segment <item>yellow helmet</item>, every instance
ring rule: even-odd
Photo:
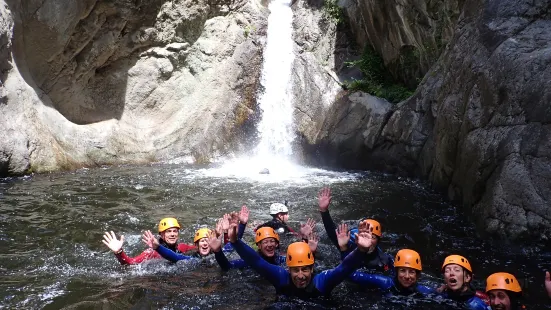
[[[205,228],[201,228],[197,230],[194,237],[194,243],[198,241],[203,238],[207,238],[209,236],[210,230],[211,229]]]
[[[303,242],[294,242],[288,246],[286,262],[288,267],[296,267],[312,265],[314,264],[314,256],[310,249],[307,243]]]
[[[370,229],[371,233],[379,237],[382,237],[382,228],[379,222],[375,220],[371,219],[367,219],[363,221],[366,222],[370,225]]]
[[[486,292],[498,289],[505,290],[517,293],[521,293],[522,291],[521,287],[518,281],[514,275],[508,273],[501,272],[495,273],[489,276],[486,281],[487,285],[486,286]]]
[[[446,257],[442,266],[442,270],[444,270],[445,266],[446,266],[450,264],[456,264],[462,267],[471,273],[472,273],[472,269],[470,264],[468,260],[464,257],[459,255],[451,255]]]
[[[394,267],[397,268],[402,267],[406,267],[414,269],[420,271],[422,271],[422,265],[420,256],[416,251],[409,249],[403,249],[399,251],[398,251],[395,258]]]
[[[277,240],[279,243],[279,235],[275,232],[273,228],[269,227],[262,227],[258,229],[257,230],[255,236],[255,243],[257,243],[267,238],[273,238]]]
[[[159,233],[163,232],[168,229],[171,228],[175,227],[179,229],[180,229],[180,226],[178,222],[175,218],[163,218],[159,223],[158,229]]]

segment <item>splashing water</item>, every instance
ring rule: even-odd
[[[289,0],[274,0],[269,4],[270,14],[268,19],[267,44],[264,53],[264,62],[262,72],[262,83],[264,90],[259,99],[259,104],[262,111],[262,117],[258,127],[260,142],[256,149],[256,155],[267,162],[275,158],[285,158],[289,159],[292,154],[292,143],[294,139],[293,118],[293,105],[290,94],[290,87],[291,67],[294,60],[292,34],[292,20],[293,16]]]

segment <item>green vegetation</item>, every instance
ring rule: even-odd
[[[244,34],[245,38],[247,38],[256,31],[256,27],[255,27],[252,25],[247,25],[244,30]]]
[[[408,88],[401,83],[394,80],[384,65],[382,57],[375,52],[371,47],[367,47],[364,52],[361,59],[347,63],[351,67],[358,67],[364,76],[362,80],[355,80],[346,84],[347,89],[364,91],[375,96],[387,99],[390,103],[397,103],[411,96],[415,89]],[[415,60],[415,55],[412,55],[403,63],[411,65]]]
[[[345,18],[344,9],[338,6],[338,0],[325,0],[323,8],[326,15],[336,22],[336,24],[342,24],[345,22]]]

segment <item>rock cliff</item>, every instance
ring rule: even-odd
[[[311,152],[325,154],[325,163],[339,162],[355,168],[373,168],[426,178],[436,187],[447,192],[451,199],[461,202],[480,227],[490,233],[509,239],[528,239],[533,242],[548,242],[551,237],[551,209],[548,205],[551,195],[551,128],[550,91],[547,85],[551,77],[551,12],[551,1],[529,2],[487,0],[483,1],[466,0],[451,42],[438,61],[427,74],[413,97],[393,107],[361,94],[343,95],[320,122],[324,124],[313,140]]]
[[[40,0],[34,1],[0,0],[0,46],[2,75],[0,79],[0,131],[6,133],[0,145],[0,175],[128,162],[135,163],[179,157],[201,160],[238,146],[250,124],[256,103],[267,9],[258,2],[233,0],[207,1],[176,0],[112,1],[95,0],[75,1]]]

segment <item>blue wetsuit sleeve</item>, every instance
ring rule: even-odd
[[[315,286],[321,293],[326,294],[330,293],[336,286],[352,274],[356,269],[360,267],[363,258],[365,253],[355,250],[349,255],[336,267],[330,270],[324,271],[314,277],[314,282]]]
[[[245,231],[246,225],[246,224],[239,223],[238,228],[237,238],[240,239],[242,239],[243,236]]]
[[[330,215],[329,211],[325,211],[327,212],[320,212],[321,214],[323,224],[328,237],[333,244],[339,249],[338,242],[336,231],[336,227]]]
[[[159,245],[159,246],[156,250],[162,257],[170,261],[175,262],[181,260],[187,260],[192,258],[191,256],[187,256],[185,255],[179,254],[161,245]]]
[[[478,297],[474,296],[476,297],[472,297],[467,303],[467,308],[470,310],[484,310],[491,309],[485,302]]]
[[[270,283],[276,287],[276,288],[284,286],[288,284],[290,277],[288,272],[283,268],[279,266],[273,265],[269,263],[265,260],[261,258],[259,254],[241,240],[237,240],[237,242],[232,244],[234,248],[244,261],[262,276],[267,279]]]
[[[417,291],[422,294],[424,295],[437,294],[437,291],[433,288],[418,284],[417,287]]]
[[[373,274],[359,271],[355,271],[349,279],[349,280],[355,283],[360,285],[367,286],[376,287],[382,290],[387,290],[393,286],[392,278],[378,274]]]
[[[215,258],[222,270],[226,271],[232,268],[240,268],[247,267],[247,264],[241,259],[230,261],[228,260],[222,250],[218,252],[215,252]]]

